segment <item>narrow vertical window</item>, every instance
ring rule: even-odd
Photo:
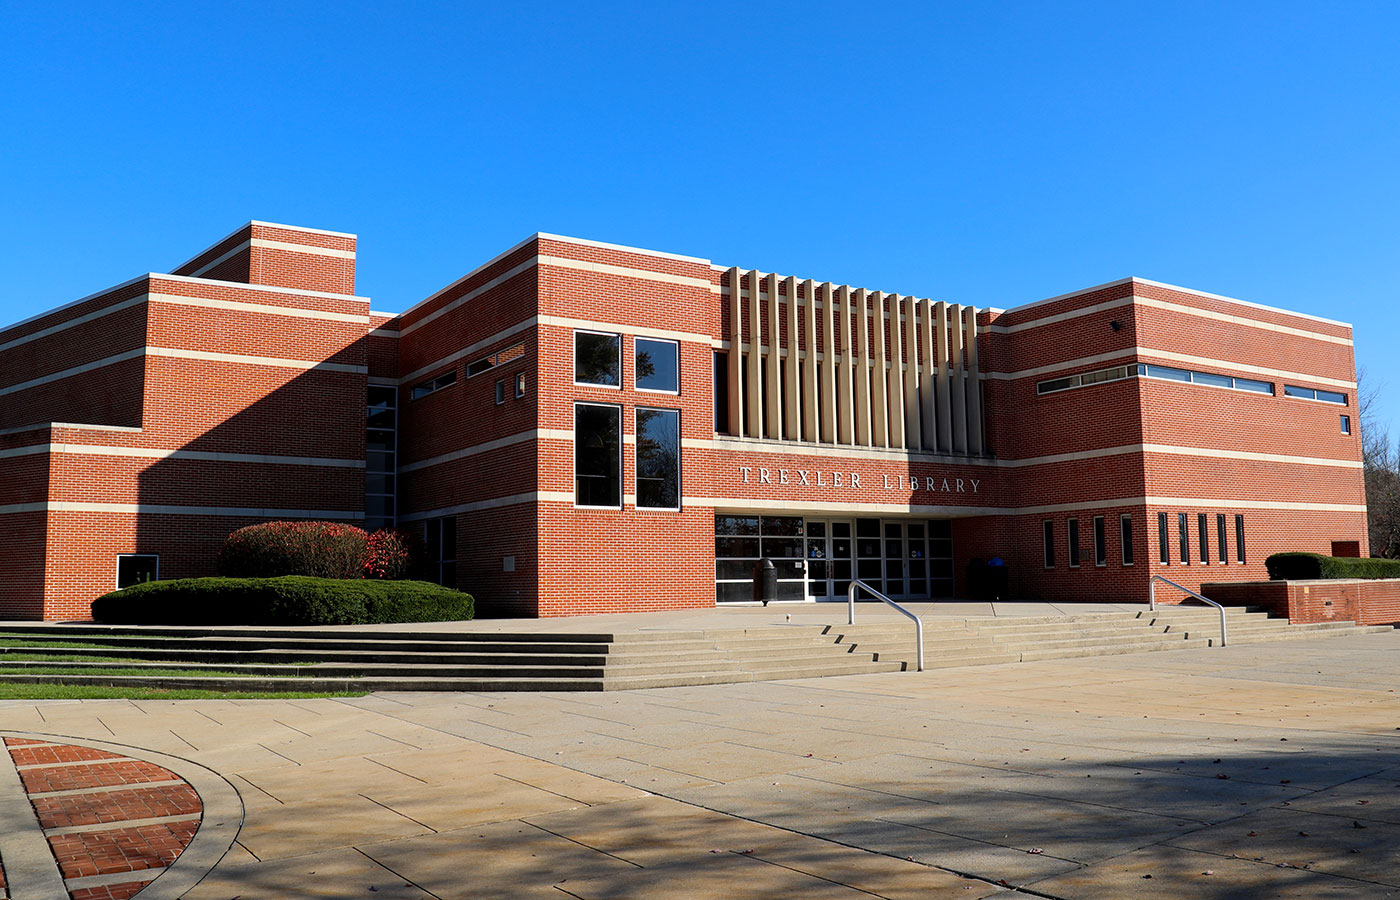
[[[1207,514],[1203,513],[1199,513],[1197,518],[1199,547],[1200,560],[1202,564],[1209,564],[1210,560],[1210,545]]]
[[[1350,417],[1347,415],[1340,415],[1340,432],[1344,435],[1351,435],[1351,428]]]
[[[1224,514],[1216,514],[1216,522],[1218,549],[1218,559],[1221,564],[1228,564],[1228,555],[1226,525],[1226,518]]]
[[[620,407],[609,405],[577,403],[575,407],[575,454],[576,506],[621,508],[621,448]]]
[[[1179,544],[1179,553],[1181,564],[1189,564],[1190,560],[1189,549],[1189,538],[1188,515],[1185,513],[1178,513],[1178,520]]]
[[[1052,570],[1055,566],[1054,533],[1054,525],[1052,520],[1044,520],[1042,525],[1043,529],[1043,546],[1044,568]]]
[[[1105,518],[1097,515],[1093,520],[1094,563],[1099,567],[1106,566],[1106,531]]]
[[[1077,517],[1068,519],[1068,542],[1069,564],[1070,568],[1079,567],[1080,563],[1079,524]]]
[[[715,422],[714,426],[716,434],[729,434],[729,387],[728,356],[727,352],[714,352],[713,392]]]
[[[527,378],[525,373],[517,373],[515,380],[514,392],[517,399],[525,397],[527,384]]]
[[[495,405],[504,405],[506,396],[506,383],[504,379],[499,379],[495,384]]]
[[[1244,522],[1244,518],[1242,514],[1236,514],[1235,517],[1236,561],[1242,564],[1246,562]]]
[[[1159,512],[1157,517],[1159,544],[1159,558],[1162,565],[1170,565],[1170,556],[1168,530],[1168,521],[1166,512]]]
[[[1121,515],[1120,520],[1120,533],[1122,566],[1132,566],[1134,562],[1133,521],[1131,515]]]
[[[680,508],[681,460],[679,411],[674,409],[657,409],[637,408],[636,413],[636,489],[637,497],[636,504],[639,508],[676,509]]]

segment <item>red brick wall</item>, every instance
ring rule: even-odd
[[[1365,625],[1400,625],[1400,579],[1321,581],[1264,581],[1222,584],[1211,583],[1202,586],[1202,594],[1226,606],[1250,606],[1264,609],[1274,616],[1287,617],[1292,623],[1311,623],[1331,621],[1350,621]]]

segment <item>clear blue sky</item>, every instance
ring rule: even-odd
[[[0,323],[17,320],[149,270],[165,271],[252,217],[358,233],[360,289],[378,310],[399,311],[532,232],[548,231],[707,257],[717,262],[1003,308],[1132,274],[1355,323],[1358,362],[1389,387],[1385,420],[1400,424],[1400,228],[1400,7],[1393,3],[1117,3],[792,3],[616,4],[6,3],[0,13]]]

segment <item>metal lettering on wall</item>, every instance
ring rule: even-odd
[[[739,466],[741,483],[853,489],[863,488],[862,473],[815,469],[811,470]],[[931,476],[915,476],[898,473],[894,475],[883,474],[881,485],[885,490],[905,492],[916,491],[935,493],[978,493],[981,479]]]

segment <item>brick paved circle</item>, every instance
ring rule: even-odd
[[[19,822],[15,847],[0,847],[0,855],[13,857],[8,876],[0,871],[0,896],[23,896],[25,890],[43,886],[47,896],[61,883],[71,900],[158,900],[181,895],[203,877],[232,845],[242,821],[243,809],[235,789],[215,773],[190,761],[139,748],[54,735],[8,732],[1,734],[6,752],[0,766],[13,767],[0,789],[9,793],[9,815]],[[45,872],[41,853],[35,852],[38,836],[46,844],[57,873]],[[26,799],[33,821],[22,814]]]

